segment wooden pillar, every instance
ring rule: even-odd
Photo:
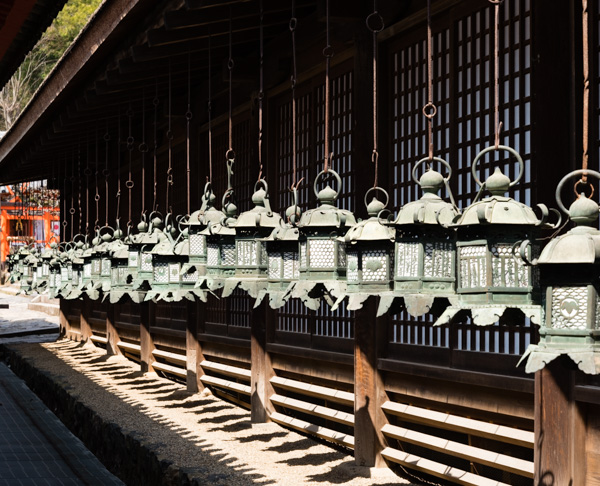
[[[567,357],[560,357],[550,363],[543,369],[535,374],[535,444],[534,454],[535,470],[534,485],[585,485],[586,470],[585,449],[586,438],[585,421],[582,406],[575,401],[573,395],[576,373],[573,363]]]
[[[354,454],[356,464],[360,466],[373,467],[382,467],[387,466],[380,453],[383,449],[384,439],[381,430],[385,422],[385,415],[380,407],[386,399],[383,381],[377,367],[378,350],[382,347],[377,341],[384,341],[386,334],[387,317],[376,318],[377,305],[375,297],[370,297],[365,303],[362,309],[355,313],[354,366],[355,404],[354,408],[355,420],[354,431],[355,441]]]
[[[260,306],[252,310],[251,319],[251,421],[254,423],[264,423],[270,421],[269,417],[273,410],[270,399],[273,392],[270,380],[274,375],[269,355],[266,350],[267,336],[267,329],[272,321],[272,313],[268,307],[267,299],[264,299]]]
[[[199,390],[198,383],[198,377],[197,373],[199,349],[197,332],[198,326],[198,310],[199,302],[194,302],[188,301],[187,306],[186,335],[186,370],[187,374],[186,379],[187,391],[194,393]]]
[[[85,342],[92,336],[92,330],[89,322],[89,318],[91,313],[91,300],[87,296],[83,296],[82,307],[80,318],[80,339]]]
[[[200,301],[197,301],[197,340],[196,374],[198,391],[202,391],[205,387],[201,379],[205,374],[201,364],[204,359],[202,341],[198,338],[198,334],[203,335],[205,332],[206,314],[207,304]]]
[[[118,332],[118,330],[115,326],[115,305],[108,304],[106,314],[106,325],[107,347],[107,354],[112,355],[122,355],[121,351],[118,345],[120,338]]]
[[[151,328],[155,315],[155,304],[148,302],[140,303],[140,347],[141,371],[145,373],[154,371],[153,367],[154,357],[152,352],[155,348],[151,333]]]
[[[61,297],[59,300],[59,335],[62,337],[68,337],[70,332],[70,324],[68,319],[69,311],[69,302]]]

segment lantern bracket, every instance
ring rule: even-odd
[[[600,181],[600,173],[596,171],[587,169],[580,169],[569,173],[561,179],[557,186],[555,196],[559,207],[564,213],[569,214],[568,209],[564,205],[562,201],[561,194],[562,189],[567,180],[577,175],[590,175],[595,177]],[[583,193],[577,193],[579,198]]]
[[[364,198],[365,207],[366,206],[368,206],[368,195],[372,192],[378,192],[382,193],[385,197],[385,202],[383,203],[383,207],[382,211],[386,208],[389,203],[389,194],[382,188],[378,186],[375,186],[366,191]]]

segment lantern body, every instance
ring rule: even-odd
[[[514,249],[522,241],[532,239],[545,225],[528,206],[503,195],[513,183],[497,169],[484,184],[491,195],[473,203],[464,212],[455,225],[457,233],[457,265],[458,269],[457,298],[450,298],[451,305],[438,320],[436,324],[447,323],[453,315],[461,309],[470,309],[474,325],[491,325],[498,321],[508,308],[518,309],[535,323],[540,323],[542,315],[541,296],[537,282],[537,270],[525,265],[523,261],[515,257]],[[529,256],[537,252],[537,247],[528,242],[522,251]]]
[[[343,237],[356,223],[354,215],[349,211],[337,208],[335,204],[339,193],[328,185],[321,191],[317,191],[317,183],[322,177],[333,176],[341,189],[341,179],[337,173],[330,169],[327,174],[321,172],[315,179],[314,188],[320,206],[302,214],[298,223],[299,235],[299,279],[293,290],[292,296],[301,299],[308,308],[315,310],[320,307],[320,301],[323,297],[332,305],[346,294],[346,279],[347,267],[346,244]]]

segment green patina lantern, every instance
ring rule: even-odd
[[[511,147],[501,146],[487,148],[479,153],[472,164],[472,175],[481,189],[475,200],[463,213],[454,226],[457,232],[457,295],[449,298],[451,304],[437,320],[435,325],[446,324],[459,310],[470,309],[474,325],[490,325],[498,321],[508,308],[518,309],[535,323],[540,324],[542,311],[540,303],[537,270],[514,257],[514,248],[527,238],[532,242],[541,229],[552,227],[546,223],[549,211],[544,205],[538,205],[543,217],[538,218],[530,207],[504,195],[509,189],[517,184],[523,174],[524,164],[519,154]],[[477,163],[487,153],[496,150],[507,151],[517,159],[519,166],[519,175],[513,182],[498,169],[482,184],[476,174]],[[530,257],[539,251],[537,243],[531,243],[523,250]],[[490,191],[491,196],[478,200],[484,190]]]
[[[67,252],[67,256],[71,263],[72,273],[72,279],[61,295],[65,300],[73,300],[81,297],[85,289],[84,278],[84,272],[85,272],[83,255],[87,251],[89,247],[86,236],[79,234],[74,237],[69,250]]]
[[[171,214],[167,214],[165,221],[165,229],[162,235],[159,234],[159,243],[155,245],[149,253],[152,255],[153,277],[151,285],[151,289],[147,292],[145,300],[172,302],[176,302],[181,301],[184,297],[194,301],[194,296],[182,288],[182,266],[186,263],[187,259],[186,255],[176,253],[175,248],[177,243],[173,238],[175,232],[174,227],[170,223]]]
[[[236,252],[236,232],[235,227],[237,216],[237,207],[235,203],[232,183],[234,156],[229,149],[227,157],[228,188],[223,196],[222,203],[222,214],[219,222],[210,222],[200,234],[206,236],[207,250],[206,275],[198,277],[196,288],[212,291],[224,287],[226,279],[235,276],[237,259]]]
[[[369,218],[356,224],[345,234],[344,241],[346,245],[347,272],[346,276],[347,282],[348,310],[359,310],[368,297],[391,291],[393,268],[393,252],[394,230],[380,220],[379,216],[385,209],[389,201],[389,197],[386,191],[379,187],[372,187],[365,195],[365,204]],[[346,296],[342,295],[338,299],[332,309],[335,310]],[[385,198],[385,202],[380,201],[375,195],[379,191]],[[370,193],[374,193],[371,202],[367,202]]]
[[[152,282],[153,276],[152,255],[149,253],[155,245],[159,243],[159,236],[163,234],[164,223],[160,214],[156,211],[151,213],[149,218],[150,222],[148,225],[144,217],[137,226],[138,233],[129,235],[127,240],[128,246],[128,270],[132,283],[130,295],[133,302],[140,303],[145,301],[146,293],[150,288],[150,282]]]
[[[265,239],[268,262],[268,281],[266,289],[260,291],[255,305],[259,305],[265,296],[269,295],[269,304],[271,308],[277,309],[283,306],[291,296],[291,291],[299,277],[299,231],[297,225],[302,213],[297,203],[297,188],[292,188],[293,196],[293,205],[286,210],[287,224],[281,218],[279,226],[274,229],[269,237]]]
[[[256,299],[261,291],[265,291],[267,287],[269,263],[265,239],[269,237],[275,228],[281,227],[282,219],[280,215],[272,211],[270,204],[267,184],[265,180],[261,179],[255,183],[252,201],[256,207],[240,214],[235,222],[235,252],[236,258],[235,275],[226,280],[223,291],[222,296],[227,298],[238,286],[252,297]]]
[[[28,250],[27,255],[23,260],[23,274],[21,278],[20,285],[20,291],[27,295],[31,293],[32,289],[35,271],[35,267],[37,266],[38,258],[36,250]]]
[[[322,171],[316,176],[313,188],[320,205],[316,208],[305,212],[301,217],[298,223],[299,235],[299,278],[291,291],[294,298],[300,298],[306,306],[313,310],[317,310],[320,306],[320,301],[322,297],[331,305],[346,292],[346,247],[343,237],[356,223],[355,217],[350,211],[337,208],[335,204],[342,186],[341,178],[334,170],[330,169],[326,172]],[[329,185],[319,191],[317,189],[318,183],[329,176],[333,176],[339,190],[335,190]]]
[[[98,300],[100,297],[100,292],[106,292],[110,291],[111,266],[112,266],[110,255],[110,244],[112,241],[115,230],[108,226],[105,226],[97,230],[95,238],[92,241],[92,249],[86,256],[84,252],[84,275],[86,270],[86,265],[89,261],[90,279],[86,287],[85,292],[91,300]]]
[[[417,162],[412,169],[412,180],[421,187],[423,194],[419,200],[408,203],[402,207],[392,224],[395,228],[394,282],[392,291],[382,295],[377,315],[382,315],[391,309],[395,312],[404,309],[409,315],[420,316],[431,310],[436,298],[443,299],[455,295],[456,261],[455,230],[449,227],[457,217],[459,213],[453,200],[449,185],[449,181],[452,173],[451,166],[443,159],[434,156],[432,159],[424,158]],[[421,164],[436,161],[448,170],[446,178],[440,173],[430,168],[417,180],[417,172]],[[445,201],[439,194],[444,187],[448,190],[452,203]],[[448,304],[446,299],[443,303]]]
[[[198,277],[206,275],[207,255],[207,237],[204,231],[211,224],[219,223],[224,214],[213,206],[216,198],[212,190],[212,186],[209,181],[205,186],[200,209],[191,214],[189,218],[181,223],[183,227],[187,226],[188,234],[187,250],[189,257],[188,268],[184,269],[186,273],[197,271],[195,278],[194,285],[197,281]],[[182,246],[181,251],[186,251]]]
[[[598,228],[599,205],[581,193],[567,211],[563,204],[560,193],[567,179],[580,175],[594,176],[600,180],[600,173],[589,170],[577,170],[565,176],[557,186],[556,197],[559,208],[567,214],[576,226],[565,234],[552,239],[544,249],[538,259],[530,263],[526,241],[521,245],[520,252],[527,263],[538,266],[544,300],[545,317],[539,329],[540,339],[539,344],[531,344],[521,359],[526,361],[526,371],[530,374],[541,369],[557,357],[563,355],[569,356],[578,366],[580,370],[593,375],[600,373],[600,232]]]

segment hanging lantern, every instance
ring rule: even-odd
[[[110,290],[111,267],[110,252],[110,244],[113,238],[114,231],[110,226],[105,226],[97,230],[96,236],[92,241],[92,247],[89,256],[89,261],[91,265],[91,277],[86,289],[86,293],[91,300],[97,300],[100,296],[101,291],[106,292]]]
[[[386,191],[379,187],[373,187],[366,192],[364,201],[369,216],[368,220],[360,221],[349,230],[343,239],[346,245],[346,254],[347,267],[346,274],[347,282],[348,310],[357,310],[361,308],[369,296],[378,295],[390,291],[391,287],[393,270],[393,252],[394,230],[380,220],[379,215],[386,207],[389,201],[389,197]],[[371,203],[366,202],[371,192],[375,192],[380,191],[385,197],[385,202],[379,201],[374,193]],[[341,294],[331,310],[335,310],[346,296]]]
[[[320,301],[322,297],[331,305],[346,292],[346,247],[343,238],[347,231],[357,223],[354,216],[350,211],[339,209],[335,205],[342,183],[340,176],[333,170],[329,168],[328,172],[323,171],[318,174],[314,183],[314,190],[320,205],[316,208],[305,212],[301,217],[298,224],[299,234],[299,257],[300,261],[299,278],[292,291],[292,297],[300,298],[306,306],[313,310],[317,310],[320,306]],[[329,175],[333,176],[338,186],[337,191],[328,185],[323,189],[317,192],[317,185],[321,179],[325,179]]]
[[[568,210],[563,205],[560,194],[565,182],[570,178],[579,175],[593,176],[600,179],[600,173],[589,170],[577,170],[565,176],[557,186],[556,197],[559,208],[567,214],[576,226],[565,234],[552,239],[544,249],[538,259],[531,262],[527,249],[528,241],[521,244],[520,253],[527,263],[539,267],[542,292],[544,297],[545,317],[539,329],[540,339],[539,343],[530,345],[522,358],[526,363],[526,372],[531,373],[540,370],[557,357],[563,355],[568,355],[583,372],[594,375],[600,373],[600,295],[600,232],[598,228],[599,205],[581,193],[577,193],[577,198]]]
[[[259,305],[265,296],[269,295],[269,304],[271,308],[277,309],[283,306],[291,296],[291,292],[299,276],[299,231],[296,225],[300,218],[302,213],[297,203],[297,188],[292,188],[293,196],[293,204],[286,211],[287,223],[280,219],[280,225],[273,230],[270,236],[265,239],[268,262],[268,281],[267,288],[259,292],[255,306]]]
[[[224,214],[214,207],[215,196],[212,190],[212,186],[209,181],[205,186],[200,209],[191,214],[189,218],[181,222],[182,232],[184,236],[183,240],[176,246],[175,253],[187,256],[188,258],[187,263],[183,264],[181,269],[183,286],[203,301],[206,299],[206,293],[196,286],[200,278],[206,275],[207,257],[208,246],[206,233],[205,231],[210,224],[216,224],[220,222]]]
[[[176,254],[174,250],[176,243],[173,239],[172,233],[174,228],[170,223],[171,214],[167,214],[165,221],[165,229],[163,235],[159,235],[159,243],[154,246],[149,252],[152,256],[153,276],[151,284],[151,288],[146,295],[145,300],[172,302],[179,302],[188,293],[181,290],[181,267],[186,261],[185,255]]]
[[[68,300],[72,300],[80,298],[85,290],[85,288],[91,277],[84,278],[86,271],[84,255],[89,249],[87,241],[87,236],[81,235],[76,235],[73,239],[72,246],[68,253],[68,257],[71,262],[72,268],[72,279],[70,287],[64,290],[62,297]],[[90,274],[91,276],[91,265],[90,268]]]
[[[164,224],[160,213],[155,211],[149,215],[150,223],[148,224],[143,217],[137,227],[139,233],[128,236],[128,267],[129,275],[127,278],[132,280],[132,289],[130,292],[130,296],[134,302],[139,303],[143,302],[150,287],[153,277],[152,255],[149,253],[152,249],[159,241],[159,235],[163,235],[162,231]]]
[[[196,287],[213,291],[223,287],[227,278],[235,276],[236,263],[237,259],[236,254],[235,226],[237,217],[237,207],[234,201],[234,193],[231,182],[234,159],[233,150],[228,150],[227,162],[228,187],[222,199],[222,213],[220,223],[209,223],[205,230],[199,232],[207,237],[207,254],[206,275],[199,277]]]
[[[23,260],[23,271],[21,279],[20,291],[26,295],[30,294],[32,290],[34,269],[37,264],[38,259],[37,258],[34,251],[27,250],[25,258]]]
[[[478,154],[472,165],[472,176],[481,189],[474,202],[465,210],[455,226],[457,233],[457,261],[458,275],[456,297],[448,297],[451,304],[437,320],[436,325],[445,324],[461,309],[470,309],[474,325],[490,325],[498,321],[508,307],[520,310],[535,323],[541,323],[541,313],[539,289],[535,286],[538,273],[513,256],[513,248],[526,239],[530,239],[542,229],[552,227],[547,224],[548,210],[544,205],[538,205],[542,215],[539,220],[531,208],[503,195],[520,180],[524,169],[523,160],[513,148],[500,145],[497,149],[493,146],[485,149]],[[517,159],[519,166],[519,175],[513,182],[498,169],[482,184],[477,176],[477,164],[485,154],[497,150],[507,151]],[[538,244],[531,243],[523,250],[530,257],[538,251]],[[478,201],[479,195],[486,189],[492,194]]]
[[[234,289],[238,286],[256,300],[258,293],[267,289],[269,263],[266,248],[265,238],[269,237],[275,228],[280,227],[282,223],[282,217],[271,210],[267,184],[265,180],[261,179],[255,183],[252,201],[256,207],[240,214],[235,222],[235,253],[236,257],[235,276],[227,279],[222,295],[224,297],[230,296]]]
[[[450,165],[443,159],[436,157],[422,159],[415,164],[412,170],[412,180],[421,187],[423,194],[419,200],[408,203],[402,207],[392,225],[396,228],[394,278],[393,292],[382,294],[378,315],[382,315],[392,308],[393,313],[403,309],[413,316],[420,316],[430,311],[436,298],[445,298],[455,295],[455,231],[449,227],[458,216],[456,205],[443,200],[438,193],[446,186],[452,200],[449,183],[452,171]],[[444,177],[437,171],[428,168],[417,181],[417,170],[423,164],[432,160],[438,162],[448,169],[448,176]]]

